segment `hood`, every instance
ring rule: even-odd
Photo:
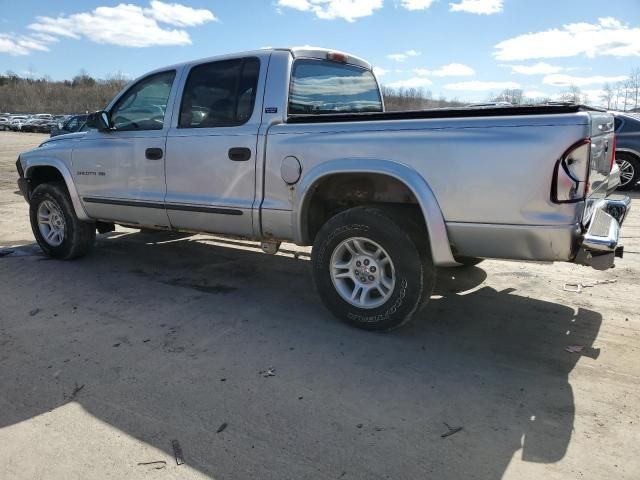
[[[75,140],[81,138],[89,132],[84,131],[82,132],[78,132],[58,135],[54,137],[51,137],[40,144],[42,146],[49,144],[53,142],[68,140]]]

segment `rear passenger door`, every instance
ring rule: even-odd
[[[255,195],[257,135],[261,119],[261,96],[256,94],[264,88],[264,72],[257,57],[248,57],[194,65],[187,74],[182,96],[178,101],[176,114],[168,134],[166,149],[166,208],[172,226],[175,228],[253,236],[252,211]]]

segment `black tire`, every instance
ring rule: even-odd
[[[365,207],[356,207],[337,214],[323,226],[316,236],[312,252],[312,263],[314,282],[322,300],[327,307],[336,317],[350,325],[366,330],[387,331],[397,328],[407,323],[430,296],[435,286],[436,272],[429,251],[421,252],[420,245],[424,243],[415,238],[415,225],[387,208]],[[380,305],[373,308],[363,308],[351,304],[340,295],[332,280],[330,263],[334,251],[344,240],[359,237],[375,242],[384,249],[393,263],[395,270],[395,284],[388,298]]]
[[[66,187],[63,183],[47,183],[37,186],[31,197],[30,204],[30,217],[32,230],[37,242],[46,255],[55,258],[68,260],[84,256],[90,249],[94,242],[96,234],[95,223],[80,221],[77,217],[71,200],[68,194]],[[46,201],[52,201],[62,214],[64,221],[64,237],[60,245],[51,245],[44,237],[38,225],[38,210],[41,204]]]
[[[621,170],[622,175],[623,162],[627,162],[626,167],[632,169],[633,173],[631,179],[626,182],[627,183],[622,184],[625,180],[624,181],[621,175],[621,184],[618,188],[618,190],[629,190],[635,187],[640,179],[640,161],[634,156],[630,154],[623,152],[616,152],[616,161]]]
[[[457,256],[459,257],[454,257],[455,261],[461,264],[460,268],[465,267],[469,267],[474,266],[484,261],[484,259],[483,258],[471,257]]]

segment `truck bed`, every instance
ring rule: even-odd
[[[371,113],[329,114],[289,115],[287,123],[299,124],[308,123],[322,123],[376,121],[455,118],[491,117],[506,116],[544,115],[553,114],[565,114],[595,110],[587,106],[572,104],[561,104],[557,105],[538,105],[507,107],[479,108],[469,107],[441,109]]]

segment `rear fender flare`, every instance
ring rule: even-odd
[[[307,221],[307,210],[313,194],[324,177],[342,173],[362,173],[386,175],[400,181],[414,194],[421,208],[427,227],[432,257],[437,266],[455,266],[459,264],[454,260],[449,242],[445,222],[440,207],[434,194],[426,181],[418,172],[403,164],[387,160],[371,159],[336,159],[318,165],[305,174],[295,189],[292,214],[294,241],[300,244],[306,244],[310,243]]]

